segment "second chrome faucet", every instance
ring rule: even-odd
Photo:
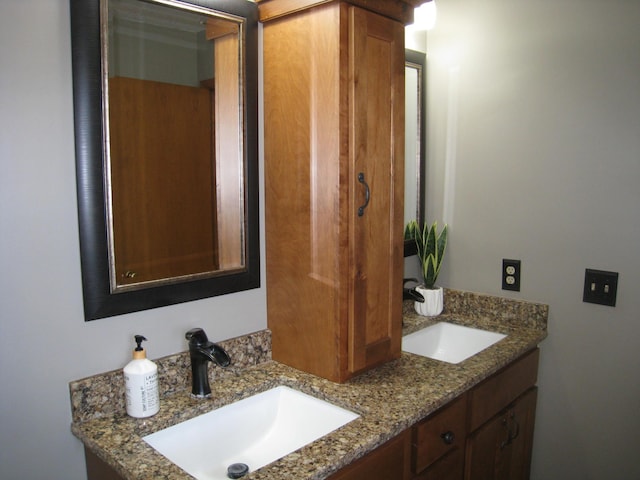
[[[217,365],[222,367],[226,367],[230,365],[230,358],[226,351],[218,345],[209,341],[206,334],[202,328],[194,328],[186,332],[185,337],[188,340],[192,374],[192,396],[198,398],[208,398],[211,394],[208,377],[208,363],[212,362]]]

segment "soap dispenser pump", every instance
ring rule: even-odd
[[[148,417],[156,414],[159,410],[158,371],[156,364],[146,358],[146,350],[141,346],[142,342],[147,340],[143,335],[135,335],[135,341],[137,345],[133,352],[133,359],[124,367],[123,371],[125,383],[126,399],[126,408],[127,414],[133,417],[140,418]]]

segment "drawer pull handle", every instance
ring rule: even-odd
[[[517,439],[520,433],[520,427],[519,423],[515,417],[515,413],[511,412],[510,417],[510,422],[506,417],[502,419],[502,424],[507,430],[507,439],[500,443],[500,450],[504,449],[506,446],[511,445],[514,440]]]
[[[364,215],[364,211],[367,207],[370,201],[370,190],[369,186],[365,180],[365,178],[364,173],[360,172],[358,175],[358,181],[365,186],[365,203],[361,206],[358,209],[358,216],[361,216],[360,217]]]
[[[503,426],[507,431],[507,438],[500,443],[500,450],[502,450],[506,447],[511,444],[512,440],[511,436],[511,432],[508,420],[506,416],[502,418],[502,422],[501,422]]]
[[[454,432],[450,431],[448,431],[440,435],[445,444],[450,445],[455,441],[455,436]]]
[[[514,417],[513,419],[513,424],[515,428],[515,431],[513,432],[510,430],[509,434],[511,442],[512,441],[516,439],[517,439],[520,433],[520,426],[518,422]]]

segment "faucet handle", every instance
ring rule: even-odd
[[[209,343],[208,337],[202,328],[193,328],[186,332],[185,337],[189,342],[190,346],[198,347],[207,346]]]

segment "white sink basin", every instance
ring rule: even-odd
[[[476,354],[494,344],[507,336],[503,334],[441,322],[403,337],[402,342],[402,350],[408,352],[446,362],[456,364]]]
[[[254,471],[306,445],[357,418],[357,414],[284,386],[279,387],[257,394],[147,436],[142,438],[149,444],[168,459],[199,480],[228,480],[227,469],[231,464],[244,463]]]

